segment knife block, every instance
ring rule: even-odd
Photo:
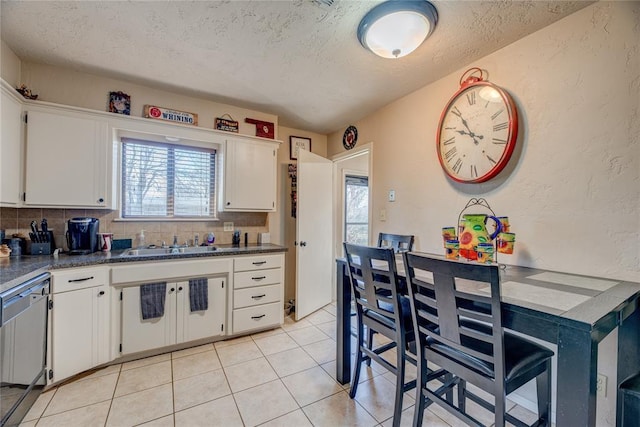
[[[48,255],[52,254],[56,247],[54,240],[53,230],[52,232],[51,230],[47,232],[48,234],[48,242],[38,243],[31,241],[27,241],[28,245],[27,252],[31,255]]]

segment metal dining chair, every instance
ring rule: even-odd
[[[551,400],[551,359],[554,353],[545,347],[503,330],[502,322],[499,269],[497,265],[487,265],[435,258],[414,253],[403,253],[407,277],[412,315],[417,341],[417,361],[419,382],[421,386],[416,387],[416,402],[413,425],[421,426],[425,404],[435,402],[469,425],[482,426],[479,421],[466,412],[466,398],[495,413],[495,426],[504,426],[506,421],[517,426],[528,426],[523,422],[506,413],[506,396],[534,378],[537,382],[538,418],[533,426],[551,426],[550,416]],[[451,385],[457,386],[458,398],[457,406],[429,390],[425,385],[427,380],[426,361],[432,362],[455,376]],[[466,389],[466,382],[471,383],[494,396],[494,405]],[[464,289],[464,285],[473,286],[474,290]]]
[[[383,248],[389,247],[393,248],[396,253],[404,252],[412,250],[415,238],[414,235],[404,235],[384,233],[379,233],[377,246]]]
[[[415,365],[415,353],[409,352],[410,348],[415,348],[415,336],[412,323],[408,297],[400,295],[398,291],[399,280],[397,275],[394,249],[362,246],[344,243],[344,246],[357,313],[357,348],[355,365],[349,396],[354,399],[357,391],[362,363],[368,360],[375,361],[396,375],[396,387],[393,426],[399,426],[402,409],[403,394],[416,386],[416,380],[404,382],[406,360]],[[364,326],[383,335],[392,341],[375,347],[370,342],[364,342]],[[386,359],[383,353],[396,347],[396,365]],[[442,373],[425,372],[434,378]]]

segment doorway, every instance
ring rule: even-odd
[[[368,176],[364,176],[347,174],[344,179],[344,193],[345,197],[344,204],[345,209],[343,226],[344,230],[345,242],[361,245],[368,245],[369,241],[369,199]]]

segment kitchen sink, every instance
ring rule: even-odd
[[[185,247],[163,248],[150,248],[130,249],[121,254],[121,256],[126,257],[157,256],[167,256],[187,254],[196,254],[213,252],[218,249],[214,246],[199,246],[197,247]]]

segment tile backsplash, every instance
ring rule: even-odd
[[[115,221],[118,216],[118,211],[90,209],[11,208],[2,207],[0,211],[0,228],[5,229],[7,238],[13,234],[18,233],[28,238],[30,230],[30,223],[35,220],[40,228],[40,222],[43,218],[47,219],[49,229],[53,231],[57,247],[67,249],[65,235],[67,219],[78,217],[92,217],[100,219],[100,232],[114,233],[114,239],[131,238],[135,247],[138,243],[139,231],[144,230],[145,244],[160,244],[164,240],[168,245],[172,243],[174,235],[178,236],[178,243],[183,244],[187,241],[191,246],[196,233],[201,243],[209,232],[214,232],[218,244],[231,244],[233,232],[223,232],[223,222],[233,222],[235,230],[240,230],[242,234],[241,242],[244,238],[244,232],[248,233],[249,243],[255,243],[259,232],[268,232],[268,213],[220,213],[217,221]]]

